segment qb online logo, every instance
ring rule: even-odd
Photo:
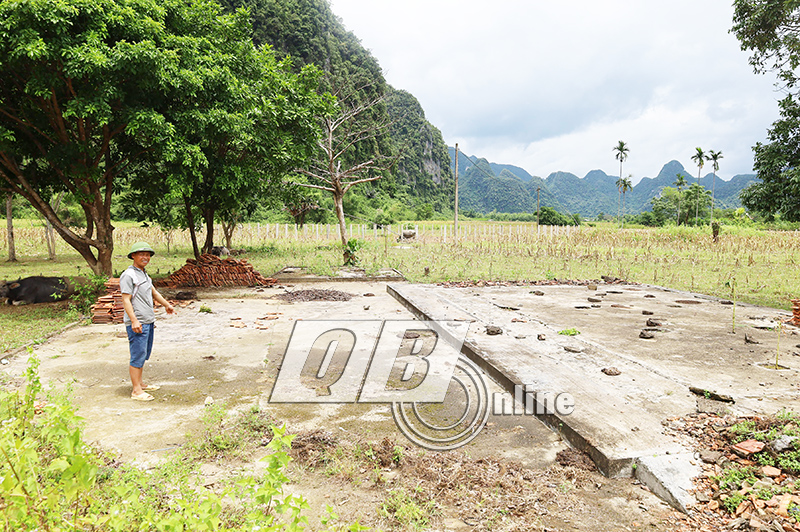
[[[469,322],[394,320],[325,321],[296,321],[269,401],[273,403],[389,403],[398,429],[413,443],[431,450],[451,450],[464,445],[476,437],[485,426],[491,410],[497,415],[571,414],[575,407],[571,394],[538,393],[525,386],[515,386],[514,395],[496,392],[490,400],[485,374],[460,352],[469,328]]]
[[[274,403],[390,403],[394,420],[401,432],[411,441],[427,449],[444,450],[460,447],[476,437],[485,424],[489,414],[489,397],[484,375],[474,364],[460,354],[469,326],[469,322],[421,321],[409,320],[305,321],[295,323],[269,402]],[[451,398],[463,396],[465,400],[446,400],[452,386]]]

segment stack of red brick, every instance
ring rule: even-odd
[[[99,297],[96,304],[91,307],[92,313],[92,323],[100,324],[111,323],[122,323],[124,311],[119,283],[119,278],[109,278],[105,283],[106,291],[106,295]]]
[[[239,260],[230,258],[222,259],[212,254],[202,254],[199,259],[188,259],[186,264],[167,278],[156,283],[160,286],[171,288],[188,287],[254,286],[268,286],[276,283],[275,279],[264,277],[249,264],[246,259]]]
[[[800,327],[800,299],[791,299],[792,306],[792,310],[793,316],[789,323],[796,326]]]

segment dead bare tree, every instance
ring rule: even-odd
[[[358,146],[374,140],[389,130],[388,119],[376,121],[369,112],[384,101],[382,95],[360,102],[352,103],[356,98],[337,98],[337,110],[334,114],[320,118],[323,133],[318,142],[318,154],[312,161],[308,168],[296,170],[311,179],[309,183],[295,183],[299,186],[326,191],[332,194],[346,263],[348,258],[346,229],[343,199],[346,193],[353,187],[360,184],[377,180],[384,177],[378,173],[387,170],[391,165],[392,161],[388,156],[376,155],[364,162],[352,162],[353,152]]]

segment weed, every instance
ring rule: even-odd
[[[393,454],[392,458],[393,460],[396,464],[400,464],[402,462],[404,450],[401,446],[395,445],[393,449]]]
[[[261,411],[258,405],[253,405],[248,411],[241,415],[237,422],[238,427],[248,435],[255,438],[262,437],[269,432],[273,422],[269,415]]]
[[[739,442],[743,441],[749,437],[749,435],[756,431],[756,426],[754,420],[745,420],[732,425],[728,430],[728,432],[736,436],[735,442]]]
[[[557,332],[559,335],[574,336],[579,335],[580,333],[577,329],[573,328],[568,328],[570,329],[565,329]]]
[[[413,530],[422,530],[428,526],[435,510],[435,505],[432,500],[422,501],[420,495],[419,491],[415,490],[414,493],[409,493],[405,488],[397,488],[389,491],[387,498],[381,505],[378,513],[383,517],[392,520],[401,526]]]
[[[199,436],[190,435],[189,440],[186,445],[187,451],[196,458],[207,459],[215,459],[234,456],[241,450],[244,442],[237,431],[223,425],[227,414],[226,406],[223,402],[205,406],[201,418],[203,429]]]
[[[751,485],[756,482],[757,478],[755,472],[757,471],[752,467],[734,467],[736,466],[724,469],[721,475],[711,477],[718,483],[721,490],[731,489],[736,490],[741,489],[743,481],[747,481]]]
[[[364,242],[354,238],[347,240],[347,244],[344,250],[344,264],[347,266],[356,266],[360,264],[361,260],[358,255],[358,253],[364,246]]]
[[[211,313],[213,312],[211,308],[208,306],[204,304],[201,304],[199,311],[201,313]]]
[[[723,507],[730,513],[735,513],[739,505],[746,500],[746,496],[738,492],[734,492],[729,496],[722,501]]]

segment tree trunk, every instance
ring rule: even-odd
[[[195,227],[194,217],[193,214],[189,198],[188,196],[184,196],[184,201],[186,213],[187,221],[190,233],[191,240],[193,248],[193,252],[195,259],[199,259],[200,255]]]
[[[206,227],[206,235],[204,244],[202,250],[203,253],[210,253],[213,247],[214,243],[214,209],[210,208],[204,208],[203,211],[203,216],[205,221]]]
[[[13,227],[13,221],[12,204],[13,194],[9,192],[6,199],[6,210],[7,228],[8,250],[8,262],[17,262],[15,247],[15,241]]]
[[[56,256],[55,245],[56,245],[55,236],[52,224],[46,218],[45,223],[45,235],[48,251],[48,256],[49,260],[55,260]],[[54,212],[57,213],[64,194],[63,190],[56,196],[56,200],[52,205]]]
[[[347,243],[346,226],[344,213],[343,208],[343,193],[334,193],[334,201],[337,218],[339,223],[340,233],[341,240],[343,248],[347,248]]]
[[[712,226],[713,226],[714,218],[714,204],[715,196],[714,192],[715,184],[715,171],[712,175],[712,195],[711,210],[711,214],[710,218]],[[716,236],[715,238],[715,243],[716,241]]]
[[[695,226],[699,225],[698,224],[699,219],[698,215],[699,211],[699,187],[698,190],[698,195],[696,199],[696,215]],[[697,182],[699,186],[699,183],[701,170],[699,170],[698,173],[698,180]]]
[[[237,225],[236,222],[227,223],[223,221],[222,223],[222,227],[225,240],[225,245],[230,251],[232,248],[232,236],[235,229]]]
[[[171,241],[174,233],[174,229],[163,230],[162,228],[162,231],[165,237],[167,248],[167,254],[171,254]]]

